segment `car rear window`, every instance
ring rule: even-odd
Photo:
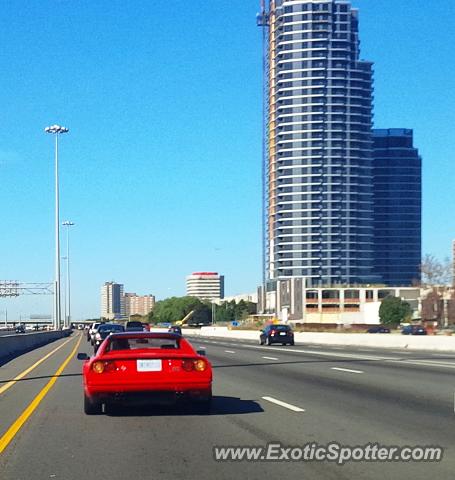
[[[129,321],[131,322],[127,322],[126,325],[127,328],[132,327],[134,327],[143,328],[143,324],[139,321]]]
[[[173,338],[116,338],[110,340],[108,351],[121,350],[156,349],[170,349],[172,350],[180,348],[179,341]]]
[[[289,331],[290,329],[290,327],[286,325],[278,325],[271,327],[276,330],[283,331]]]
[[[124,327],[121,325],[100,325],[99,329],[97,330],[100,332],[122,332],[124,331]]]

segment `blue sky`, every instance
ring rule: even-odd
[[[0,61],[3,73],[1,82],[0,167],[2,213],[0,279],[16,279],[23,282],[45,282],[53,279],[53,143],[43,131],[45,126],[60,122],[71,130],[61,141],[61,217],[76,222],[71,232],[73,317],[89,317],[99,315],[99,288],[104,281],[114,280],[125,284],[126,291],[155,294],[158,298],[185,293],[185,276],[193,271],[216,270],[226,275],[226,294],[253,291],[261,278],[260,202],[261,194],[261,32],[255,25],[258,0],[145,2],[137,0],[44,0],[27,2],[26,8],[17,0],[4,0],[0,7]],[[412,127],[424,162],[423,251],[441,257],[450,255],[450,244],[455,235],[453,181],[455,174],[453,125],[455,121],[452,0],[425,1],[353,0],[353,5],[360,8],[360,20],[362,57],[375,62],[375,127]],[[51,312],[51,297],[25,297],[0,300],[0,322],[7,307],[10,318]]]

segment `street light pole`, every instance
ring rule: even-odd
[[[55,267],[54,290],[54,329],[59,330],[61,327],[61,300],[60,277],[60,248],[59,201],[59,175],[58,152],[58,143],[59,135],[70,131],[66,128],[58,125],[54,125],[45,128],[45,132],[51,134],[55,134]]]
[[[67,305],[68,312],[66,316],[66,307],[65,310],[65,318],[64,325],[65,323],[65,328],[69,328],[71,324],[71,298],[70,275],[70,268],[69,239],[69,235],[70,227],[76,225],[70,221],[65,221],[61,224],[66,227],[66,238],[67,242],[66,249],[66,288],[65,305]]]

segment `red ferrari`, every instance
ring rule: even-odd
[[[78,354],[78,359],[85,360],[83,367],[84,401],[84,412],[89,415],[102,413],[102,406],[129,401],[142,404],[153,404],[174,403],[181,398],[196,402],[202,411],[209,412],[212,395],[212,367],[207,358],[195,351],[191,344],[179,334],[151,332],[126,332],[111,335],[105,339],[94,356],[89,358],[85,353]]]

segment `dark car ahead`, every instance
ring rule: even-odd
[[[268,325],[265,329],[261,331],[260,338],[260,344],[262,345],[266,344],[271,345],[274,343],[280,343],[283,345],[289,344],[290,345],[294,345],[294,335],[289,325],[275,324],[273,325]]]
[[[26,331],[25,326],[23,325],[17,325],[15,329],[15,333],[25,333]]]
[[[125,331],[124,325],[106,323],[100,325],[97,330],[94,337],[94,349],[95,354],[101,344],[104,340],[106,338],[111,334],[116,333],[120,333]]]
[[[125,331],[134,332],[141,332],[145,330],[144,327],[143,323],[139,321],[128,321],[125,326]]]
[[[403,328],[401,332],[403,335],[427,335],[427,331],[424,326],[418,325],[410,325],[403,327]]]
[[[181,335],[182,335],[182,330],[180,326],[174,325],[175,326],[171,326],[168,331],[170,333],[175,333]]]
[[[389,328],[382,325],[377,325],[372,327],[367,330],[367,333],[390,333],[390,329]]]

